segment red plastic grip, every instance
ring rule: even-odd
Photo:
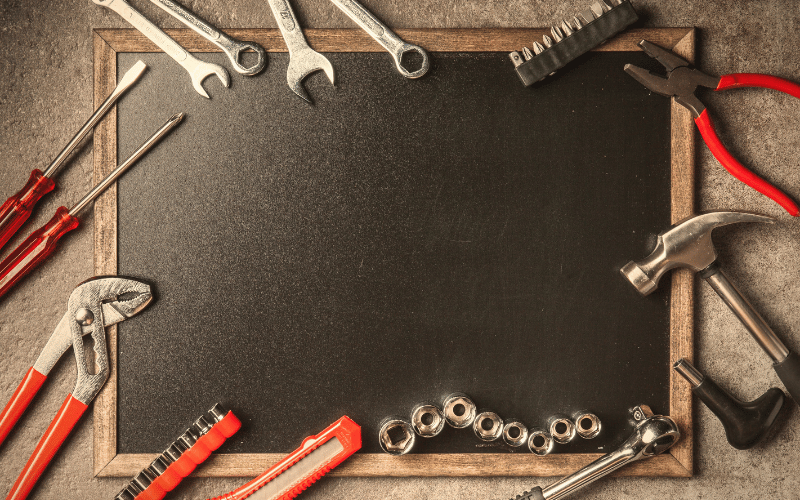
[[[0,414],[0,444],[2,444],[9,433],[26,409],[33,398],[35,396],[47,377],[31,367]]]
[[[168,466],[166,470],[153,481],[150,486],[137,496],[135,500],[161,500],[168,492],[172,490],[201,463],[207,459],[211,453],[220,447],[224,442],[241,428],[241,422],[230,410],[222,420],[214,424],[209,431],[198,439],[191,449],[183,453],[179,459]],[[214,437],[206,439],[209,435]]]
[[[746,73],[737,73],[722,76],[716,90],[718,91],[733,88],[756,87],[773,89],[793,96],[800,99],[800,85],[791,81],[769,75]]]
[[[53,180],[43,175],[42,171],[34,169],[24,187],[18,192],[6,200],[0,208],[0,248],[2,248],[30,216],[35,205],[43,195],[53,190],[55,184]]]
[[[39,229],[35,231],[0,264],[0,298],[15,284],[46,258],[55,250],[57,241],[66,233],[78,227],[79,223],[78,219],[70,214],[65,207],[59,207],[51,220]]]
[[[773,200],[781,206],[792,216],[799,216],[800,210],[794,201],[781,191],[748,169],[732,156],[723,145],[716,133],[711,120],[705,109],[695,121],[702,136],[715,158],[737,179]]]
[[[361,428],[347,416],[344,416],[317,435],[306,438],[298,449],[293,452],[269,469],[251,481],[239,488],[212,500],[243,500],[302,460],[321,445],[333,438],[338,438],[344,449],[327,461],[316,465],[309,473],[273,498],[268,500],[291,500],[332,469],[336,467],[351,455],[361,448]]]
[[[6,500],[21,500],[25,499],[57,451],[85,411],[88,406],[75,399],[70,393],[65,400],[57,414],[42,437],[20,475],[14,484]]]

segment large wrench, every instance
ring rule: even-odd
[[[207,77],[216,74],[226,88],[230,86],[230,78],[226,70],[218,65],[201,61],[193,56],[169,36],[123,0],[91,0],[96,4],[111,9],[131,24],[183,67],[190,75],[195,90],[204,97],[210,98],[201,85],[203,80]]]
[[[629,463],[661,454],[670,448],[680,437],[680,433],[676,423],[669,416],[654,415],[648,406],[640,405],[631,410],[633,420],[637,422],[633,434],[616,450],[605,455],[592,463],[572,474],[544,488],[538,487],[511,500],[558,500]]]
[[[265,50],[256,43],[246,41],[240,42],[223,33],[182,6],[169,0],[150,0],[155,4],[219,47],[227,55],[236,71],[247,76],[252,76],[263,70],[267,62],[267,56]],[[257,54],[258,59],[255,65],[249,68],[243,66],[239,61],[241,53],[249,48]]]
[[[425,50],[418,46],[410,44],[402,40],[368,10],[356,0],[330,0],[337,6],[388,51],[392,56],[399,72],[406,78],[415,79],[424,75],[428,70],[430,65],[428,55]],[[403,54],[412,51],[419,53],[422,57],[422,65],[418,70],[410,72],[401,65]]]
[[[310,48],[306,40],[298,21],[288,0],[269,0],[269,4],[289,51],[290,60],[287,70],[287,82],[291,90],[299,96],[310,103],[310,99],[302,86],[302,80],[311,73],[319,70],[323,70],[332,84],[334,84],[334,71],[330,62],[327,58]]]

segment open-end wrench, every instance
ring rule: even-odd
[[[257,44],[248,41],[240,42],[223,33],[182,6],[169,0],[150,0],[155,4],[219,47],[227,55],[236,71],[247,76],[252,76],[263,70],[267,62],[267,56],[265,50]],[[253,50],[257,55],[258,59],[255,65],[248,68],[239,63],[240,54],[248,49]]]
[[[410,44],[402,40],[368,10],[356,0],[330,0],[337,6],[388,51],[392,56],[399,72],[406,78],[415,79],[424,75],[428,70],[430,65],[428,55],[425,50],[418,46]],[[402,66],[402,55],[412,51],[416,52],[422,56],[422,65],[418,70],[410,72]]]
[[[298,21],[288,0],[269,0],[269,4],[278,25],[288,48],[290,60],[287,71],[287,82],[291,90],[300,97],[310,103],[310,98],[302,86],[302,80],[311,73],[319,70],[323,70],[332,84],[335,84],[333,67],[328,59],[309,47]]]
[[[183,67],[190,75],[195,90],[204,97],[210,98],[201,85],[206,77],[216,74],[226,88],[230,86],[230,78],[226,70],[218,65],[201,61],[193,56],[175,41],[136,10],[123,0],[91,0],[96,4],[111,9],[131,24]]]

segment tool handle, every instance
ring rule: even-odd
[[[800,402],[800,356],[796,353],[792,352],[782,361],[774,363],[773,367],[789,393],[796,402]]]
[[[69,214],[68,210],[63,206],[58,208],[52,219],[42,227],[35,231],[0,264],[0,297],[6,294],[8,290],[51,254],[55,250],[57,241],[66,233],[78,227],[79,223],[77,218]]]
[[[737,73],[722,76],[716,90],[718,91],[733,88],[755,87],[772,89],[800,98],[800,85],[788,80],[769,75],[750,73]]]
[[[2,248],[30,216],[35,205],[43,195],[53,190],[55,184],[53,180],[43,175],[42,171],[34,169],[24,187],[14,195],[7,199],[0,209],[0,248]]]
[[[723,145],[715,131],[707,110],[703,110],[699,117],[695,121],[704,140],[715,157],[735,178],[751,187],[760,193],[768,197],[783,207],[792,216],[800,216],[800,210],[793,200],[781,191],[748,169],[733,157]]]
[[[49,463],[85,411],[88,406],[76,399],[70,393],[65,400],[57,414],[42,437],[20,475],[14,484],[6,500],[22,500],[26,498]]]
[[[46,379],[47,377],[31,367],[0,414],[0,445],[2,444],[9,433],[26,409]]]

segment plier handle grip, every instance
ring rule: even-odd
[[[653,92],[673,98],[691,112],[703,139],[717,160],[737,179],[781,205],[792,216],[800,216],[800,210],[794,201],[780,190],[741,164],[723,145],[716,132],[712,121],[705,107],[694,93],[699,85],[719,91],[734,88],[751,87],[770,88],[800,98],[800,85],[790,81],[770,75],[747,73],[731,74],[715,77],[689,67],[689,63],[675,54],[646,40],[642,40],[639,45],[649,56],[655,59],[667,69],[667,78],[655,75],[645,69],[629,64],[624,67],[625,71]]]
[[[21,500],[26,498],[48,464],[106,381],[110,370],[105,339],[105,327],[118,323],[138,313],[150,303],[153,297],[149,284],[133,279],[118,277],[102,277],[88,280],[77,287],[70,296],[67,310],[36,361],[29,370],[0,415],[0,445],[2,443],[28,406],[61,356],[72,346],[77,365],[77,380],[72,393],[68,395],[57,414],[45,432],[8,495],[7,500]],[[96,372],[90,374],[84,352],[83,338],[86,334],[92,337],[94,344]]]

